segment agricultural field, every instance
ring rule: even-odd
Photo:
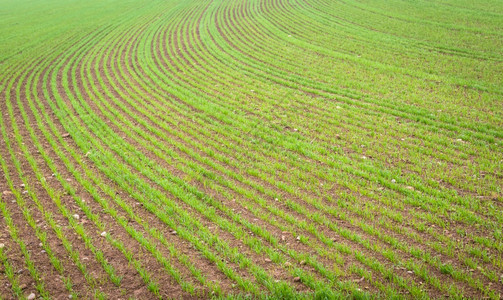
[[[503,296],[503,1],[497,0],[71,0],[0,0],[0,299],[190,299],[194,298],[273,299],[403,298],[407,299],[450,298],[499,299]]]

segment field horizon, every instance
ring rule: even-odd
[[[234,0],[43,0],[0,0],[0,299],[8,299],[338,299],[466,299],[502,299],[503,286],[503,1],[457,0]]]

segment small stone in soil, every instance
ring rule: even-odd
[[[296,240],[299,241],[301,240],[300,236],[297,236]]]
[[[28,300],[32,300],[36,298],[34,297],[36,297],[34,293],[31,293],[27,298]]]
[[[73,217],[74,219],[79,220],[80,218],[81,217],[77,214],[74,214]]]
[[[25,187],[25,184],[21,184],[20,187],[23,188]]]
[[[3,191],[2,194],[5,196],[13,194],[12,193],[12,192],[5,190],[7,191]]]
[[[283,241],[287,240],[286,239],[286,238],[283,234],[281,237],[282,242]]]
[[[295,282],[300,282],[301,278],[300,280],[300,277],[294,277],[293,280]]]
[[[135,290],[133,294],[134,294],[135,297],[139,297],[142,293],[142,290],[140,289],[136,289],[138,290]]]
[[[5,246],[5,244],[1,243],[0,244],[0,249],[3,249]]]
[[[392,183],[396,183],[396,180],[394,179],[391,180]]]
[[[306,260],[305,262],[304,260],[300,262],[300,265],[305,265],[306,264]]]
[[[265,262],[272,262],[272,260],[268,258],[267,259],[266,257]]]
[[[102,237],[106,237],[107,233],[106,231],[102,232],[101,235]]]

